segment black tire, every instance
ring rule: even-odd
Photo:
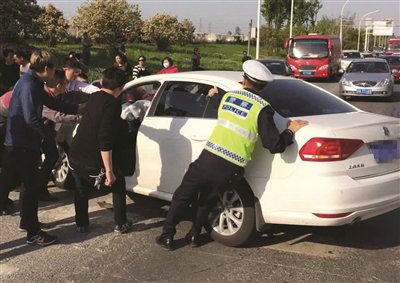
[[[66,151],[61,145],[58,149],[59,151],[59,159],[55,165],[55,166],[52,172],[52,176],[54,184],[58,187],[62,189],[74,190],[75,184],[72,176],[70,172],[67,152]]]
[[[225,191],[222,196],[220,195],[218,203],[209,216],[210,221],[208,229],[207,229],[210,233],[211,238],[220,243],[227,246],[237,247],[242,245],[249,241],[255,234],[256,229],[255,220],[254,195],[247,184],[239,187],[238,189]]]

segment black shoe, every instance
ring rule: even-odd
[[[164,238],[160,236],[156,237],[156,243],[162,247],[171,251],[173,250],[173,239],[171,238]]]
[[[6,206],[13,207],[14,205],[13,199],[12,201],[10,198],[7,198],[6,202]]]
[[[36,244],[42,246],[47,246],[52,244],[56,242],[58,237],[50,235],[40,230],[37,235],[27,238],[27,244],[33,245]]]
[[[6,209],[4,210],[0,210],[0,216],[10,215],[11,214],[11,210],[10,209]]]
[[[185,243],[189,245],[192,248],[196,248],[200,246],[200,242],[199,241],[198,236],[192,236],[190,232],[186,234],[185,239]]]
[[[51,202],[58,201],[58,198],[57,198],[53,196],[47,191],[46,192],[40,193],[38,197],[38,200],[41,201],[47,201]]]
[[[77,226],[76,231],[83,234],[88,233],[89,231],[88,225],[83,225],[85,226]]]
[[[5,209],[0,209],[0,216],[5,215],[11,215],[13,210],[13,207],[8,205],[6,205]]]

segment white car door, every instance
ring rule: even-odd
[[[161,89],[148,114],[141,125],[137,138],[137,164],[133,184],[133,190],[150,195],[155,192],[165,194],[164,198],[168,199],[179,185],[190,163],[198,157],[214,127],[217,118],[218,98],[226,92],[219,88],[219,93],[211,100],[207,96],[208,90],[214,86],[208,84],[183,81],[171,81],[165,83]]]

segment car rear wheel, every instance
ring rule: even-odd
[[[220,194],[218,202],[210,214],[210,225],[209,229],[211,237],[216,241],[228,246],[240,246],[249,241],[255,233],[255,217],[254,198],[251,189],[247,186],[242,186],[237,189],[225,191],[224,193]]]
[[[73,177],[72,177],[70,172],[69,165],[68,156],[65,150],[61,145],[58,149],[59,149],[59,159],[55,165],[55,166],[52,172],[52,175],[54,183],[57,187],[64,189],[73,189],[74,187]]]

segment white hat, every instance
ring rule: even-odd
[[[256,60],[248,60],[244,62],[242,67],[244,72],[249,79],[254,82],[260,84],[264,84],[273,80],[273,76],[269,70],[265,65],[260,62]]]

